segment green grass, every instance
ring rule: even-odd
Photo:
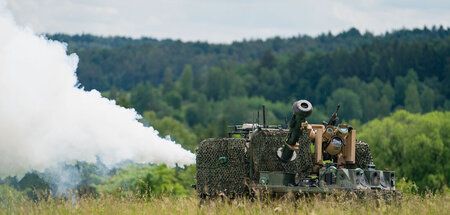
[[[252,202],[248,198],[236,200],[220,200],[208,201],[199,207],[199,199],[194,195],[183,197],[173,197],[165,196],[150,198],[140,198],[133,196],[116,197],[111,195],[101,195],[94,198],[90,197],[77,198],[76,200],[57,198],[51,198],[48,200],[34,201],[24,197],[19,193],[12,189],[4,190],[0,194],[0,214],[122,214],[281,214],[394,214],[450,214],[450,194],[434,195],[431,194],[422,196],[414,195],[404,195],[400,201],[396,202],[386,202],[382,200],[373,200],[347,199],[340,196],[312,197],[305,199],[301,198],[296,200],[292,198],[286,197],[278,199],[258,199]]]

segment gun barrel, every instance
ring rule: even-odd
[[[306,100],[299,100],[293,104],[293,113],[289,127],[289,132],[288,136],[286,140],[286,145],[282,147],[278,154],[278,158],[283,162],[287,162],[291,160],[293,156],[294,152],[294,148],[298,142],[299,138],[302,134],[301,126],[303,122],[305,122],[307,117],[311,115],[313,108],[312,104]]]
[[[330,118],[330,119],[327,124],[328,125],[335,125],[337,123],[338,119],[337,114],[340,107],[340,104],[338,104],[335,111]]]

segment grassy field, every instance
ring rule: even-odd
[[[393,203],[380,200],[375,200],[345,199],[340,196],[312,197],[305,199],[300,198],[296,200],[287,197],[274,200],[263,199],[252,201],[248,199],[232,200],[218,200],[206,202],[200,206],[198,198],[194,195],[187,197],[160,197],[148,199],[144,198],[138,198],[131,196],[125,197],[103,196],[99,196],[95,198],[86,197],[75,199],[50,198],[48,201],[32,201],[11,189],[0,193],[0,214],[281,214],[401,214],[450,214],[450,195],[427,195],[423,196],[413,195],[404,195],[401,201]]]

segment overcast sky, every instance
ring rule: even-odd
[[[29,26],[35,31],[41,33],[51,33],[60,32],[72,34],[79,33],[90,33],[103,36],[116,35],[136,37],[146,36],[160,39],[164,38],[179,39],[186,41],[206,41],[218,43],[229,43],[236,40],[263,38],[278,36],[287,37],[305,34],[314,36],[326,32],[338,33],[351,27],[378,34],[395,29],[419,27],[437,25],[450,26],[450,0],[308,0],[158,0],[6,0],[9,8],[19,24]]]

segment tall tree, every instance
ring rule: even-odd
[[[260,66],[263,68],[271,69],[275,67],[276,65],[276,61],[275,56],[274,56],[272,51],[270,50],[266,50],[263,55],[261,59],[260,60]]]
[[[174,75],[172,69],[170,68],[166,68],[166,69],[163,76],[163,93],[165,94],[175,89],[174,79]]]
[[[178,81],[179,86],[181,95],[182,95],[183,99],[188,100],[193,90],[194,77],[193,74],[192,68],[190,65],[186,65]]]
[[[425,85],[422,94],[421,92],[420,99],[422,108],[424,113],[432,111],[434,107],[435,98],[435,94],[433,90],[430,88],[426,86]]]
[[[420,113],[422,110],[422,106],[421,108],[419,93],[417,87],[417,85],[413,82],[409,84],[405,92],[405,100],[404,102],[405,106],[405,110],[406,110],[413,113]]]
[[[159,99],[156,97],[154,88],[152,87],[150,83],[148,83],[144,84],[140,83],[131,91],[131,102],[136,111],[140,113],[143,113],[144,111],[153,109],[154,110],[158,108],[158,105]]]

